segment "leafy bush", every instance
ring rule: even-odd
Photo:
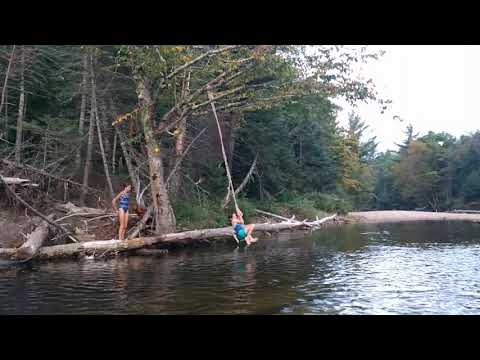
[[[195,203],[181,202],[174,204],[174,209],[177,221],[177,226],[181,229],[185,229],[219,227],[225,226],[228,222],[228,218],[227,215],[220,206],[219,202],[210,201],[199,204]]]

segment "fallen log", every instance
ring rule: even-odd
[[[31,233],[27,237],[27,239],[24,244],[21,245],[12,256],[12,260],[21,261],[26,261],[31,260],[42,246],[44,242],[47,238],[49,234],[49,225],[47,221],[43,220],[41,224]],[[53,218],[53,214],[52,214],[47,217],[51,220]]]
[[[187,243],[196,240],[233,237],[233,230],[231,226],[221,228],[194,230],[177,233],[172,233],[148,237],[140,237],[124,241],[116,240],[92,241],[80,243],[74,243],[63,245],[58,245],[40,248],[35,257],[39,259],[49,259],[67,257],[83,256],[101,254],[116,253],[140,249],[154,245],[173,243]],[[267,223],[255,224],[255,232],[278,232],[284,230],[290,230],[304,228],[317,229],[324,223],[335,218],[338,215],[334,215],[315,221],[310,222],[306,221],[283,222],[279,223]],[[0,256],[4,256],[4,254],[11,254],[11,249],[0,249]]]

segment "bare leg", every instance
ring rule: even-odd
[[[123,227],[122,240],[125,240],[125,236],[128,225],[128,216],[129,214],[127,210],[125,213],[124,211],[124,218]]]
[[[123,209],[119,209],[119,223],[120,221],[118,237],[119,240],[123,240],[123,236],[124,220],[124,213],[125,213]]]
[[[248,224],[250,225],[246,225],[245,227],[247,231],[247,235],[246,240],[248,245],[249,244],[257,241],[258,239],[253,237],[252,234],[254,230],[255,225],[253,224]]]

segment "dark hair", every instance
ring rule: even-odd
[[[128,186],[132,186],[131,185],[130,183],[122,183],[122,189],[124,189],[128,187]]]

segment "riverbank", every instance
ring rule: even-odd
[[[455,213],[441,212],[406,211],[394,210],[386,210],[382,211],[351,212],[346,216],[342,217],[341,220],[351,223],[386,223],[399,222],[422,221],[463,221],[480,222],[480,214]]]
[[[444,213],[393,210],[395,211],[380,211],[352,212],[344,216],[332,215],[316,221],[311,222],[288,219],[279,222],[272,219],[266,222],[255,224],[261,239],[265,235],[269,237],[276,233],[305,233],[325,227],[338,226],[355,223],[390,223],[424,221],[459,221],[480,222],[480,214]],[[231,238],[231,227],[226,227],[186,231],[168,234],[136,238],[125,242],[95,238],[85,240],[80,243],[57,245],[49,244],[41,248],[36,257],[45,258],[65,257],[98,253],[105,254],[114,254],[126,251],[135,251],[143,248],[162,247],[178,243],[185,245],[216,238]],[[15,251],[15,246],[4,246],[0,248],[2,256],[10,257]]]

